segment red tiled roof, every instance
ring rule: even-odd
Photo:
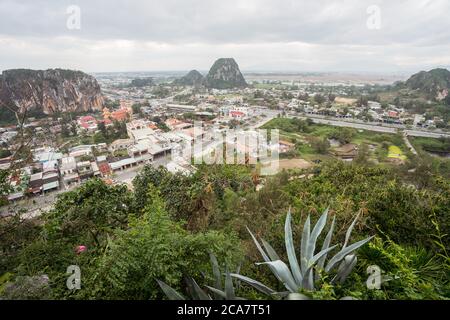
[[[106,162],[102,162],[104,163],[99,163],[98,166],[101,173],[105,175],[110,173],[111,171],[111,169],[108,163]]]
[[[80,122],[84,122],[95,121],[95,118],[91,116],[83,116],[80,118]]]

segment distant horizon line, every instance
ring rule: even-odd
[[[383,76],[405,75],[409,75],[424,71],[429,71],[434,69],[443,68],[450,71],[450,66],[435,66],[435,67],[399,70],[387,71],[361,70],[331,70],[327,71],[313,70],[275,70],[271,69],[267,70],[257,69],[240,69],[241,73],[245,75],[258,74],[264,75],[265,74],[271,74],[275,75],[279,74],[286,75],[313,74],[335,74],[376,75]],[[117,74],[124,73],[122,74],[143,73],[167,73],[180,74],[187,73],[193,70],[196,70],[204,75],[206,75],[210,70],[195,69],[173,70],[132,70],[110,71],[87,71],[77,68],[58,67],[38,68],[17,67],[17,68],[0,69],[0,74],[4,71],[22,69],[33,70],[37,71],[42,70],[58,69],[78,71],[93,75],[104,74]]]

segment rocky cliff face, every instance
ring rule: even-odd
[[[103,107],[103,99],[100,88],[95,78],[80,71],[65,70],[59,69],[39,70],[16,69],[3,71],[0,77],[0,109],[6,105],[17,108],[21,111],[35,109],[50,114],[57,112],[77,112],[95,110],[101,110]]]
[[[239,69],[239,66],[233,58],[221,58],[214,63],[205,79],[205,85],[210,88],[223,89],[238,88],[242,88],[248,86],[242,74]]]
[[[410,77],[406,82],[406,86],[414,90],[418,90],[423,93],[427,95],[429,98],[433,98],[437,100],[441,100],[447,97],[450,87],[450,71],[442,68],[437,68],[439,69],[434,69],[427,72],[426,71],[422,71]]]

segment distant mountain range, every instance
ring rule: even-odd
[[[83,72],[63,69],[35,70],[23,69],[4,70],[0,76],[0,112],[6,105],[21,110],[33,110],[48,114],[52,114],[56,112],[75,112],[95,110],[100,110],[103,106],[103,99],[99,85],[94,77]],[[209,88],[221,89],[244,88],[248,86],[234,58],[220,58],[214,62],[206,77],[194,69],[183,77],[176,79],[173,83],[177,85],[202,86]],[[428,71],[422,71],[413,75],[407,81],[397,83],[395,88],[399,89],[403,88],[419,92],[429,99],[440,101],[444,99],[449,100],[450,82],[450,70],[439,68]],[[153,84],[153,79],[149,78],[134,79],[131,85],[139,87]]]
[[[248,86],[236,62],[233,58],[221,58],[215,61],[215,62],[205,77],[196,70],[192,70],[186,75],[174,81],[174,84],[179,85],[202,86],[209,88],[220,89],[243,88]]]

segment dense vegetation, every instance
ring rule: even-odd
[[[287,212],[291,211],[293,239],[298,239],[305,231],[308,214],[313,227],[329,206],[329,217],[336,219],[332,244],[347,242],[346,229],[353,228],[351,243],[373,236],[374,238],[356,251],[357,262],[343,283],[323,275],[314,281],[314,291],[302,289],[301,293],[313,299],[338,299],[345,296],[361,299],[440,299],[450,297],[449,274],[449,239],[445,234],[450,228],[450,183],[430,166],[413,172],[408,171],[407,164],[398,168],[326,162],[306,171],[283,172],[271,177],[262,178],[249,166],[200,166],[193,176],[170,173],[163,168],[146,167],[133,182],[134,192],[122,186],[110,186],[99,180],[92,180],[75,190],[60,195],[54,209],[35,220],[2,219],[0,227],[1,258],[0,263],[0,295],[7,298],[98,299],[157,299],[166,297],[157,280],[188,296],[184,277],[192,277],[203,289],[215,281],[209,253],[217,257],[221,269],[235,270],[279,292],[286,290],[267,266],[254,264],[263,261],[246,227],[258,238],[263,237],[283,262],[288,260],[285,249],[285,224]],[[377,265],[383,270],[386,281],[380,290],[369,290],[366,285],[368,266]],[[68,265],[78,265],[81,269],[81,290],[69,291],[66,286]],[[253,299],[269,297],[250,286],[242,284],[235,286],[237,296]],[[318,248],[322,247],[323,238],[318,238]],[[340,246],[330,253],[334,255],[340,250]]]

